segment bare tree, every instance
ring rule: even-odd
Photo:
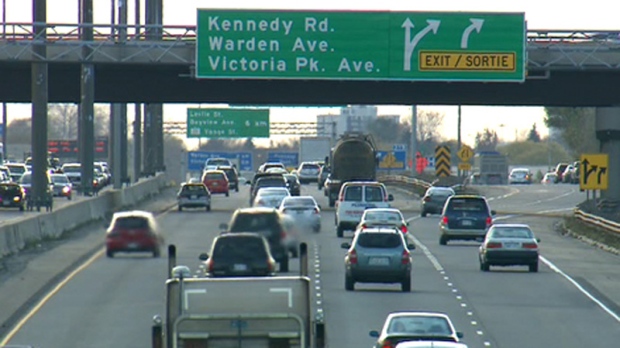
[[[78,138],[78,108],[76,104],[51,104],[48,109],[48,138],[56,140],[73,140]],[[100,105],[95,105],[94,119],[95,137],[107,136],[109,133],[109,118],[110,112],[108,106]]]
[[[424,143],[434,141],[438,141],[442,138],[440,134],[440,130],[443,124],[444,118],[444,114],[434,111],[424,111],[418,112],[417,119],[417,138],[419,142]]]

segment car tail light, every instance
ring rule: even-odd
[[[431,200],[430,196],[426,196],[425,198],[424,196],[424,202],[430,202]]]
[[[315,207],[314,210],[314,214],[319,214],[320,212],[319,208],[317,207]]]
[[[396,347],[394,345],[391,341],[387,340],[382,343],[381,348],[392,348]]]
[[[448,218],[447,216],[443,216],[442,219],[441,223],[445,225],[449,224],[448,223]]]
[[[408,231],[408,229],[406,225],[401,225],[401,228],[400,229],[403,234],[406,234]]]
[[[363,229],[367,228],[368,226],[366,224],[362,224],[361,227]]]
[[[486,246],[487,249],[494,249],[503,247],[501,242],[488,242]]]
[[[486,219],[486,226],[488,227],[492,225],[493,223],[492,219],[489,215]]]
[[[349,262],[352,264],[357,264],[358,258],[357,259],[357,254],[355,250],[356,249],[353,249],[349,251]]]
[[[282,230],[280,234],[281,238],[281,239],[285,239],[287,236],[287,235],[286,231]]]
[[[116,229],[111,230],[108,234],[108,237],[114,237],[112,238],[120,236],[120,232]]]
[[[340,193],[339,196],[338,201],[343,202],[344,200],[344,192]]]
[[[409,251],[405,250],[404,249],[402,255],[401,260],[401,264],[405,265],[410,263],[410,255]]]
[[[267,260],[268,268],[270,272],[275,272],[275,263],[271,260],[272,259],[268,257]]]
[[[537,249],[538,247],[539,246],[535,243],[528,242],[524,243],[523,242],[522,247],[525,249]]]
[[[212,272],[214,269],[214,263],[212,259],[209,259],[207,262],[207,266],[208,272]]]
[[[288,211],[288,209],[284,208],[283,207],[282,213],[286,214]]]
[[[263,205],[264,203],[264,201],[262,200],[258,200],[257,203],[257,205]]]

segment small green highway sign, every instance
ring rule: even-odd
[[[526,25],[524,13],[410,12],[291,11],[285,10],[228,10],[198,9],[197,21],[196,78],[298,79],[408,80],[431,81],[498,81],[521,82],[525,79],[526,51]]]
[[[232,138],[255,137],[269,137],[270,131],[269,109],[247,109],[203,108],[187,108],[187,138]]]

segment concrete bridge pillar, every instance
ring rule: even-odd
[[[600,107],[596,109],[595,129],[597,138],[600,142],[600,152],[608,155],[609,161],[607,170],[608,172],[608,189],[601,192],[601,198],[612,201],[620,202],[620,183],[615,179],[620,177],[620,107]]]

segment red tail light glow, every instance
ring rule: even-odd
[[[387,341],[384,341],[381,347],[384,348],[393,348],[395,347],[393,343],[391,341],[385,340]]]
[[[408,229],[406,225],[402,225],[400,229],[403,234],[406,234],[408,231]]]
[[[320,212],[319,208],[317,207],[315,207],[314,210],[314,214],[319,214]]]
[[[501,242],[488,242],[486,246],[487,249],[494,249],[503,247]]]
[[[357,258],[357,254],[355,250],[356,249],[353,249],[349,251],[349,262],[352,264],[357,264],[358,260]]]
[[[492,219],[490,216],[486,218],[486,223],[487,227],[492,225],[493,223]]]
[[[338,201],[343,202],[344,200],[344,194],[343,192],[339,194],[339,196]]]
[[[441,223],[445,225],[449,224],[448,223],[448,218],[447,216],[443,216],[442,221]]]
[[[280,234],[281,238],[281,239],[285,239],[287,236],[287,235],[286,231],[282,230]]]
[[[212,259],[209,259],[207,263],[209,273],[210,272],[212,272],[214,268],[214,264]]]
[[[539,246],[535,243],[531,243],[527,242],[525,243],[523,243],[522,246],[524,249],[537,249],[538,247]]]
[[[410,254],[407,250],[403,250],[401,261],[401,264],[409,264],[411,262],[410,258]]]
[[[362,224],[361,227],[363,229],[367,228],[367,225],[366,224]]]
[[[268,268],[270,272],[274,272],[275,270],[275,265],[273,261],[269,258],[267,258],[267,260]]]

